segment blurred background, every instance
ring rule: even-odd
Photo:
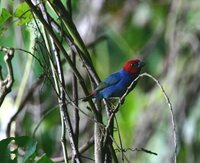
[[[160,81],[164,88],[173,106],[176,121],[178,145],[177,154],[177,162],[182,163],[197,163],[200,159],[199,153],[200,149],[200,65],[200,0],[147,0],[72,0],[73,19],[81,36],[90,51],[93,63],[101,79],[103,79],[109,74],[120,69],[127,60],[137,58],[144,60],[146,64],[143,72],[148,72]],[[51,83],[47,80],[39,81],[40,74],[43,74],[43,70],[34,58],[26,53],[17,50],[12,61],[14,69],[14,73],[15,81],[11,92],[6,98],[0,109],[0,139],[6,138],[5,132],[8,124],[13,115],[21,108],[20,112],[12,123],[10,131],[12,136],[26,135],[33,136],[33,132],[41,119],[44,119],[35,133],[35,137],[39,143],[39,154],[45,152],[50,157],[62,156],[62,150],[60,142],[60,133],[61,127],[58,107],[56,94],[52,88]],[[117,117],[121,134],[123,146],[127,149],[144,148],[157,153],[157,156],[145,153],[128,150],[125,154],[129,160],[133,160],[136,163],[170,163],[174,152],[173,135],[173,127],[171,121],[170,111],[161,90],[151,79],[144,77],[140,81],[135,89],[127,96],[124,104],[117,113]],[[0,25],[0,46],[19,48],[31,51],[37,38],[36,46],[42,46],[38,34],[35,24],[31,21],[21,25],[15,14],[11,19]],[[92,133],[92,122],[87,120],[87,116],[81,115],[81,124],[80,133],[83,138],[80,143],[81,145]],[[17,0],[10,0],[6,1],[0,1],[0,11],[6,8],[12,15],[21,1]],[[66,84],[69,92],[72,73],[66,63],[65,70]],[[7,74],[2,52],[0,52],[0,64],[3,68],[2,70],[4,77]],[[39,56],[42,52],[41,48],[34,53]],[[85,103],[80,103],[81,108],[85,107]],[[81,91],[79,96],[83,96]]]

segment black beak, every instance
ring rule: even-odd
[[[140,63],[139,61],[138,67],[141,68],[146,64],[142,61]]]

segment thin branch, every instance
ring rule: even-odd
[[[34,6],[34,4],[28,0],[25,0],[28,5],[29,5],[32,10],[37,16],[38,18],[44,26],[45,28],[51,36],[53,39],[56,45],[63,54],[65,58],[68,62],[69,64],[76,76],[79,81],[80,84],[85,94],[86,95],[90,94],[89,93],[83,79],[81,75],[77,69],[74,65],[72,61],[68,55],[66,51],[62,45],[53,31],[50,25],[46,22],[41,14],[38,10],[36,6]],[[90,104],[92,110],[96,118],[97,115],[97,112],[94,105],[92,101],[90,100],[89,104]],[[58,0],[57,2],[59,2]]]
[[[57,14],[59,14],[59,17],[62,18],[63,21],[68,31],[83,54],[84,55],[80,55],[80,59],[81,58],[89,73],[93,80],[95,80],[96,84],[99,83],[99,79],[91,63],[91,59],[88,52],[86,47],[77,30],[73,22],[70,18],[69,14],[66,10],[61,1],[53,1],[53,5],[52,6]],[[101,163],[102,161],[102,131],[101,126],[97,123],[94,124],[95,143],[95,161]],[[102,121],[101,108],[99,104],[97,103],[95,103],[95,108],[92,108],[93,112],[94,112],[95,118],[97,121],[101,123]],[[89,100],[89,103],[91,103],[91,100]]]
[[[174,149],[175,147],[174,152],[174,163],[176,163],[177,148],[177,144],[176,129],[175,119],[174,115],[173,108],[168,96],[165,91],[163,87],[157,79],[156,79],[151,75],[147,73],[144,73],[140,75],[141,77],[146,76],[154,80],[159,87],[161,89],[167,103],[170,110],[171,117],[171,121],[173,129],[173,133],[174,145]]]
[[[55,55],[55,57],[57,65],[58,73],[60,84],[60,95],[58,100],[59,102],[61,111],[65,125],[67,128],[68,135],[72,150],[74,159],[75,159],[77,163],[81,163],[81,161],[77,147],[76,142],[75,144],[75,139],[72,126],[69,115],[67,111],[67,105],[65,101],[66,97],[65,98],[65,93],[64,89],[65,87],[65,83],[64,79],[63,70],[61,66],[61,60],[60,56],[55,47],[55,49],[52,49]],[[53,39],[51,43],[53,46]]]
[[[79,128],[79,123],[80,119],[79,115],[79,111],[78,109],[74,109],[74,116],[75,120],[74,129],[75,142],[78,147]],[[72,84],[73,100],[75,105],[78,106],[78,88],[77,79],[75,75],[75,73],[74,75],[73,73]],[[76,65],[76,55],[72,50],[72,62],[73,60],[75,67]]]
[[[88,141],[79,148],[79,153],[81,154],[85,152],[87,150],[93,145],[94,145],[94,137],[91,137]],[[64,160],[64,158],[62,157],[55,157],[50,159],[53,161],[56,162],[63,162]],[[72,155],[71,153],[68,157],[68,160],[71,160],[72,159]],[[40,158],[41,157],[37,157],[36,160]]]
[[[158,154],[157,153],[147,149],[143,148],[136,148],[132,149],[130,148],[124,149],[125,148],[121,149],[120,150],[118,149],[115,150],[119,152],[123,152],[123,153],[128,151],[132,151],[132,152],[136,151],[139,152],[143,152],[157,156]]]
[[[149,154],[156,155],[157,157],[158,154],[154,152],[144,148],[134,148],[136,149],[127,148],[126,152],[127,151],[129,150],[134,151],[141,151]]]
[[[44,68],[44,66],[40,60],[39,58],[29,51],[19,48],[13,48],[16,50],[24,52],[31,55],[32,57],[36,59],[42,68]]]
[[[109,134],[108,128],[109,130],[110,126],[115,114],[119,109],[122,103],[127,95],[131,89],[132,87],[139,78],[146,76],[152,79],[153,79],[162,91],[163,94],[165,98],[167,103],[170,110],[171,117],[171,121],[173,129],[173,133],[174,147],[174,163],[176,163],[177,148],[177,144],[176,129],[175,119],[174,117],[173,108],[168,96],[167,95],[163,87],[157,79],[156,79],[151,75],[147,73],[142,73],[144,74],[140,74],[130,85],[127,89],[123,96],[120,98],[118,103],[115,107],[111,114],[107,124],[106,129],[105,135],[107,136],[108,132]]]
[[[64,77],[59,74],[62,73],[62,68],[61,66],[59,53],[56,48],[53,38],[48,34],[47,33],[45,29],[45,34],[46,38],[45,43],[47,47],[48,51],[51,51],[51,54],[56,58],[57,68],[57,72],[59,76],[60,83],[57,82],[57,78],[54,74],[54,81],[58,94],[58,100],[60,104],[60,108],[61,122],[62,126],[61,141],[63,149],[63,153],[65,162],[68,163],[67,154],[67,146],[66,141],[67,143],[66,137],[65,135],[66,131],[65,127],[68,127],[64,121],[65,121],[64,116],[63,118],[65,110],[61,107],[65,105],[65,94],[63,94],[63,89]],[[42,2],[39,6],[40,9],[43,17],[48,24],[50,24],[47,14],[45,6],[44,6]],[[54,69],[53,62],[50,60],[51,65],[52,69],[52,73],[55,74]],[[59,89],[59,84],[63,86],[61,87]],[[71,132],[74,132],[72,131],[68,130]],[[70,124],[70,119],[69,122]],[[49,58],[51,58],[50,56]]]
[[[92,64],[92,62],[88,51],[82,39],[77,30],[75,25],[70,17],[70,15],[68,11],[66,10],[61,1],[53,1],[53,5],[52,6],[56,12],[57,12],[64,22],[68,31],[73,39],[75,43],[78,47],[77,52],[78,50],[78,54],[80,54],[80,58],[82,59],[84,65],[85,65],[88,72],[91,77],[92,77],[96,84],[98,84],[100,80]]]
[[[116,154],[116,153],[112,144],[110,143],[109,142],[108,147],[114,161],[114,163],[118,163],[119,162],[117,157]],[[111,140],[112,140],[112,139],[111,138]],[[112,160],[111,159],[111,161],[112,161]]]
[[[94,137],[91,137],[88,141],[79,148],[79,153],[82,154],[83,153],[91,147],[94,143]],[[59,157],[57,158],[53,158],[51,159],[55,162],[63,162],[64,161],[63,157]],[[72,155],[69,155],[68,158],[69,160],[72,159]]]
[[[15,121],[15,120],[19,114],[20,114],[28,100],[32,98],[34,94],[33,93],[40,85],[44,79],[44,75],[42,75],[31,87],[27,92],[25,96],[19,105],[17,112],[12,116],[7,126],[6,133],[7,137],[10,137],[10,133],[11,127],[12,122]]]
[[[116,116],[114,116],[115,121],[117,129],[118,139],[119,137],[120,148],[123,149],[123,146],[121,136],[119,127],[118,122]],[[123,150],[121,153],[122,161],[124,161],[124,155]]]
[[[89,119],[87,120],[89,120],[94,123],[97,123],[103,127],[106,127],[104,125],[100,123],[93,117],[91,117],[81,109],[72,101],[70,101],[66,103],[69,104],[73,106],[73,107],[79,111]]]
[[[0,47],[0,51],[2,51],[7,54],[4,56],[4,60],[6,64],[7,68],[7,73],[8,73],[6,78],[3,81],[3,76],[1,70],[1,65],[0,68],[0,107],[3,102],[6,95],[11,92],[11,90],[14,80],[13,69],[11,61],[14,55],[14,50],[15,49],[11,48]]]
[[[114,118],[111,123],[110,121],[110,125],[109,130],[107,136],[108,134],[107,138],[105,133],[105,135],[103,143],[103,145],[105,149],[105,159],[106,157],[105,163],[109,163],[112,162],[112,157],[110,156],[116,157],[116,154],[115,156],[113,152],[112,154],[113,143],[111,138],[110,140],[110,136],[113,137],[114,122]],[[107,101],[105,99],[105,105],[106,111],[108,115],[109,118],[111,114],[110,110],[111,110],[108,105]],[[116,162],[115,158],[114,159]]]
[[[60,36],[64,37],[65,40],[73,52],[74,52],[79,55],[80,58],[83,63],[83,64],[92,80],[90,81],[97,83],[95,84],[99,84],[100,80],[93,66],[89,64],[87,64],[87,62],[83,56],[84,56],[84,54],[80,49],[75,43],[73,38],[68,34],[61,29],[56,21],[50,17],[51,24],[54,30],[58,33],[59,33]],[[63,25],[63,22],[62,23]]]
[[[43,115],[42,116],[42,117],[38,123],[36,125],[35,129],[33,130],[32,137],[35,137],[37,131],[42,123],[47,117],[48,115],[57,109],[58,109],[56,105],[55,107],[54,107],[50,109]]]
[[[123,153],[123,157],[129,162],[127,158],[126,159],[126,155],[124,155],[125,152],[130,151],[134,152],[135,151],[140,151],[150,154],[156,155],[157,157],[158,154],[154,152],[153,152],[150,150],[143,148],[137,148],[133,149],[129,148],[121,148],[114,139],[112,136],[111,138],[115,144],[117,148],[117,149],[114,150],[122,153]],[[122,160],[123,162],[125,161],[123,160]]]

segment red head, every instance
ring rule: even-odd
[[[130,60],[127,62],[126,63],[123,67],[123,69],[127,72],[131,73],[132,74],[139,73],[141,69],[144,65],[144,62],[139,60],[140,59],[136,59],[134,60]]]

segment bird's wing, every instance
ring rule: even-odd
[[[120,75],[120,74],[116,72],[117,73],[114,73],[109,76],[100,83],[96,89],[96,91],[98,91],[110,86],[115,84],[119,82],[121,80]]]

